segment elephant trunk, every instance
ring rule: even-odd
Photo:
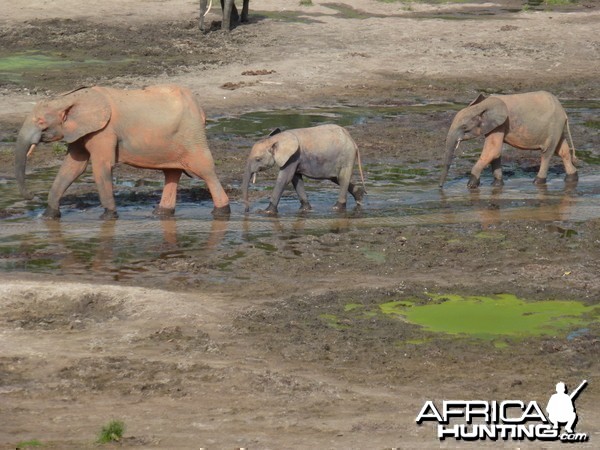
[[[41,130],[30,120],[26,120],[19,133],[15,148],[15,176],[20,193],[26,199],[30,199],[34,196],[26,189],[25,178],[27,157],[33,149],[41,140]]]
[[[245,212],[249,212],[249,190],[248,192],[250,181],[253,175],[252,169],[250,163],[248,163],[243,177],[242,186],[242,195],[245,207]]]
[[[454,155],[454,153],[461,141],[460,137],[457,137],[456,133],[451,130],[448,134],[446,141],[446,148],[444,158],[444,163],[442,172],[439,183],[439,187],[442,188],[445,181],[449,171]]]

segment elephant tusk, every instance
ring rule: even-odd
[[[253,175],[252,180],[252,184],[255,184],[256,180],[256,175],[257,177],[256,171]]]
[[[209,6],[208,7],[203,17],[207,17],[205,16],[210,12],[212,5],[212,0],[210,0]]]
[[[31,144],[31,145],[28,151],[26,156],[28,157],[26,158],[29,158],[33,152],[36,146],[36,144]]]

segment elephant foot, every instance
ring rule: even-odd
[[[274,211],[267,209],[261,210],[263,209],[259,209],[258,211],[257,209],[257,213],[262,215],[275,217],[278,213],[278,211]]]
[[[101,214],[100,219],[107,220],[113,220],[118,218],[118,214],[117,214],[116,210],[111,210],[107,208],[106,207],[103,214]]]
[[[264,210],[258,210],[258,212],[259,214],[275,216],[278,212],[277,206],[271,203],[269,203],[268,207]]]
[[[538,185],[545,185],[547,181],[547,178],[541,178],[537,176],[536,176],[533,182],[533,184]]]
[[[363,201],[366,191],[364,188],[360,187],[357,187],[352,194],[357,204],[357,205],[361,205]]]
[[[565,176],[564,181],[566,183],[574,183],[578,182],[579,177],[578,176],[578,172],[575,172],[571,174],[568,174]]]
[[[166,218],[171,217],[173,216],[175,212],[175,208],[166,208],[159,206],[157,206],[153,211],[153,215],[158,217],[161,218]]]
[[[467,184],[467,187],[470,189],[475,189],[479,187],[480,183],[480,179],[474,175],[472,173]]]
[[[220,219],[225,218],[229,218],[231,213],[231,209],[229,204],[226,205],[222,207],[214,207],[212,211],[212,214],[214,218]]]
[[[494,180],[491,185],[494,187],[502,187],[504,184],[504,182],[502,178],[494,178]]]
[[[300,212],[307,212],[312,211],[312,207],[309,202],[301,202],[301,205],[299,209]]]
[[[45,219],[56,220],[60,218],[61,216],[60,210],[48,206],[42,215]]]
[[[341,212],[346,211],[346,203],[335,202],[337,203],[331,208],[335,211],[337,211]]]

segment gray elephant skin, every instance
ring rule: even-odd
[[[500,187],[503,183],[501,161],[502,144],[506,143],[518,149],[531,150],[542,150],[540,169],[533,183],[545,185],[551,157],[556,153],[562,158],[566,173],[565,182],[576,182],[578,178],[577,170],[573,164],[576,160],[575,153],[568,125],[568,119],[565,111],[556,96],[544,91],[510,95],[495,95],[488,97],[481,95],[468,106],[457,113],[447,134],[444,165],[439,184],[443,188],[456,148],[460,142],[485,135],[484,147],[479,159],[473,167],[468,184],[468,188],[477,188],[480,183],[480,174],[487,165],[491,164],[494,178],[493,185]],[[572,153],[566,141],[565,132],[567,132],[571,141]]]
[[[285,187],[291,181],[299,197],[302,211],[309,211],[311,207],[304,188],[303,176],[315,179],[329,179],[341,187],[334,210],[344,210],[346,206],[347,194],[351,194],[359,206],[365,194],[364,181],[358,148],[348,131],[338,125],[321,125],[314,127],[273,132],[269,137],[258,142],[254,145],[248,157],[242,185],[242,191],[246,212],[249,211],[248,191],[250,180],[255,178],[257,173],[276,166],[280,169],[269,205],[264,212],[268,214],[277,214],[277,207]],[[359,187],[352,183],[351,179],[356,158],[364,186]]]
[[[243,0],[241,16],[240,16],[233,0],[220,0],[221,7],[223,16],[221,26],[221,30],[229,31],[233,25],[236,25],[241,22],[243,23],[248,22],[249,4],[249,0]],[[212,0],[210,0],[210,4],[207,6],[209,2],[206,0],[200,0],[200,4],[199,27],[201,31],[205,31],[205,27],[204,20],[205,16],[212,5]]]

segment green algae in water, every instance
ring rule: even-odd
[[[435,303],[423,305],[408,301],[399,302],[397,301],[380,304],[381,313],[402,318],[408,322],[422,326],[428,331],[459,335],[466,335],[486,339],[492,339],[500,337],[523,337],[561,334],[575,327],[581,327],[595,320],[598,314],[597,307],[585,305],[575,301],[546,301],[528,302],[509,294],[503,294],[489,297],[450,295],[431,295]]]

